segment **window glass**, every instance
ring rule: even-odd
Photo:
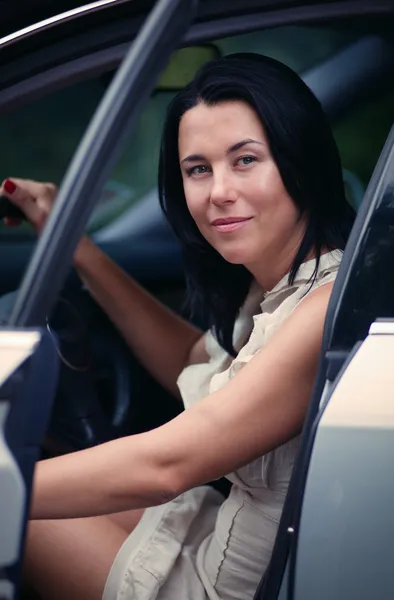
[[[394,88],[371,101],[364,103],[334,125],[333,131],[340,151],[344,168],[357,175],[365,188],[368,183],[378,158],[394,120]]]
[[[306,71],[358,38],[359,34],[348,30],[319,27],[300,27],[295,26],[270,29],[222,39],[215,42],[222,54],[226,54],[238,52],[255,52],[265,54],[283,62],[300,74]]]
[[[1,179],[14,176],[52,182],[59,184],[93,113],[106,87],[101,78],[83,82],[40,99],[22,107],[16,111],[0,117],[0,139],[3,145],[0,173]],[[22,227],[11,229],[2,227],[1,235],[34,235],[29,225],[23,223]]]

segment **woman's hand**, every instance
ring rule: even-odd
[[[38,235],[42,232],[48,217],[51,211],[57,195],[57,187],[52,183],[47,183],[13,177],[4,181],[0,189],[0,194],[7,197],[12,203],[22,211]],[[87,236],[83,236],[76,249],[74,256],[74,262],[77,267],[79,263],[83,264],[88,263],[91,259],[92,249],[96,248]],[[20,225],[21,220],[16,218],[4,218],[4,224],[9,227],[15,227]]]
[[[44,183],[25,179],[15,178],[10,179],[6,179],[1,186],[0,193],[5,196],[17,207],[22,211],[35,230],[37,234],[40,234],[46,222],[48,216],[51,210],[57,194],[57,187],[51,183]],[[21,220],[12,218],[5,218],[4,223],[8,226],[18,226]]]

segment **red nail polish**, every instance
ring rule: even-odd
[[[16,189],[16,185],[9,179],[7,179],[4,183],[4,189],[8,192],[6,193],[12,194],[14,193]]]

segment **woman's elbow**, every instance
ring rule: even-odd
[[[186,491],[186,482],[178,469],[173,466],[171,467],[165,467],[161,466],[156,471],[152,478],[152,486],[148,486],[150,489],[149,498],[147,498],[149,505],[155,505],[164,504],[174,499]]]
[[[159,488],[159,492],[162,504],[166,503],[174,499],[190,488],[181,470],[174,465],[163,469],[158,479],[160,480]]]

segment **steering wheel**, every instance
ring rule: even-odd
[[[58,454],[89,447],[114,439],[126,432],[132,393],[130,366],[130,359],[121,340],[113,334],[109,344],[107,339],[100,346],[93,344],[89,334],[87,323],[73,302],[65,297],[60,296],[51,315],[47,317],[46,326],[51,335],[60,359],[60,369],[57,393],[48,430],[42,447],[49,452]],[[16,291],[0,298],[0,323],[5,324],[14,304]],[[107,391],[111,396],[111,402],[103,402],[103,384],[97,377],[103,369],[104,364],[107,377],[112,383],[112,389]],[[99,351],[100,370],[96,365]],[[79,293],[87,296],[86,292]]]

